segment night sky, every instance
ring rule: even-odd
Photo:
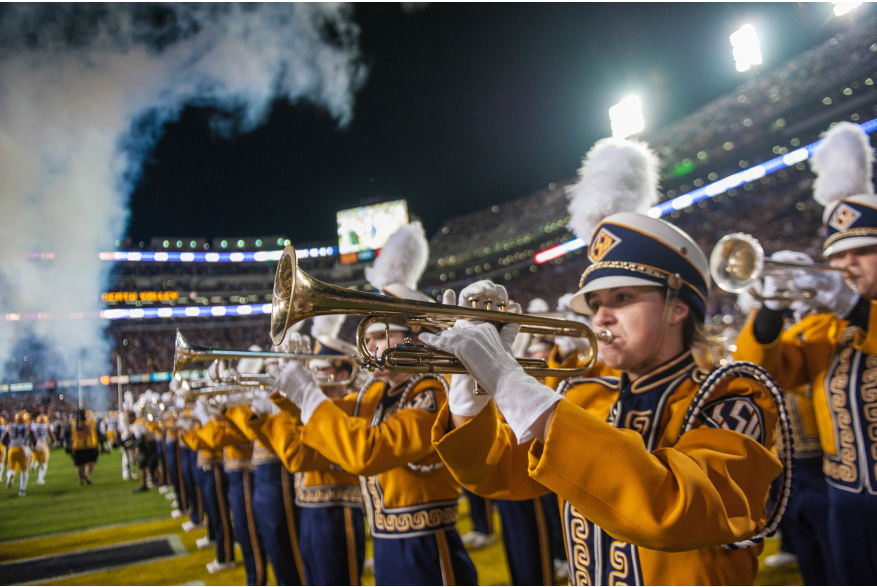
[[[610,135],[608,108],[633,92],[642,97],[647,128],[643,136],[725,94],[757,72],[736,72],[728,36],[743,24],[753,23],[760,37],[765,72],[827,39],[846,26],[844,20],[830,17],[832,4],[492,4],[433,4],[407,13],[395,5],[356,5],[354,18],[361,28],[360,48],[370,71],[365,85],[356,95],[352,124],[341,130],[330,116],[312,105],[277,101],[264,125],[249,133],[229,138],[215,137],[208,126],[212,111],[188,107],[177,122],[170,123],[147,161],[132,196],[129,235],[135,243],[156,236],[229,236],[286,235],[296,244],[334,240],[336,209],[405,197],[412,214],[422,219],[430,236],[445,219],[519,197],[575,175],[583,154],[597,139]]]

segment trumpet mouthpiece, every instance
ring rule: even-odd
[[[602,343],[607,344],[611,342],[613,338],[613,334],[608,330],[603,330],[595,334],[598,341]]]

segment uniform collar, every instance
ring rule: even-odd
[[[622,393],[628,391],[633,394],[640,394],[662,386],[676,379],[680,376],[690,371],[696,366],[690,350],[686,350],[673,358],[644,375],[639,377],[632,384],[626,373],[621,374],[620,384]]]

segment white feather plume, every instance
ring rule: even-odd
[[[382,249],[373,266],[365,269],[366,278],[372,286],[379,290],[390,284],[397,283],[404,285],[413,290],[417,290],[417,283],[425,270],[429,252],[426,236],[422,224],[418,220],[400,227],[388,240]]]
[[[645,143],[615,138],[605,138],[598,141],[586,155],[581,166],[577,183],[567,188],[568,206],[571,217],[570,226],[577,236],[588,242],[596,225],[606,217],[619,212],[633,212],[644,213],[658,201],[658,176],[659,164],[657,156]]]
[[[330,338],[338,338],[342,326],[347,316],[339,313],[338,315],[322,315],[314,317],[311,329],[311,335],[315,338],[322,336]]]
[[[811,159],[810,166],[817,176],[813,184],[813,195],[815,200],[823,206],[827,206],[836,201],[849,196],[874,193],[872,182],[872,166],[875,159],[868,135],[856,124],[848,122],[840,122],[827,132],[824,139],[816,149]]]

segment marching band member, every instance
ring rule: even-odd
[[[360,585],[365,553],[365,529],[362,508],[362,494],[358,477],[325,460],[319,466],[301,467],[298,458],[303,448],[300,440],[301,422],[299,409],[280,394],[272,394],[271,399],[280,410],[276,415],[261,417],[261,429],[288,470],[295,473],[296,503],[301,509],[300,544],[306,577],[311,584],[324,585]],[[357,356],[357,348],[339,338],[340,329],[346,317],[342,315],[314,317],[311,334],[317,342],[315,350],[317,355],[326,355],[327,359],[314,359],[309,365],[340,384],[323,386],[323,392],[330,398],[342,397],[348,393],[349,384],[343,381],[351,379],[354,374],[349,361],[330,359],[327,355]]]
[[[433,431],[434,446],[459,481],[483,496],[522,499],[554,491],[560,497],[572,584],[751,584],[757,569],[757,548],[725,549],[720,545],[759,537],[770,483],[783,469],[767,447],[773,444],[778,414],[772,397],[779,392],[760,371],[732,364],[708,374],[697,367],[693,357],[705,315],[709,264],[697,244],[684,232],[665,222],[639,213],[625,212],[606,216],[590,235],[588,253],[591,262],[570,305],[575,311],[592,315],[595,328],[611,333],[611,341],[599,345],[603,363],[619,371],[621,376],[567,379],[562,394],[528,376],[510,354],[517,324],[506,325],[500,333],[492,324],[464,324],[436,335],[421,335],[424,343],[457,355],[472,376],[456,376]],[[605,138],[588,153],[578,188],[604,200],[624,189],[628,209],[644,211],[656,198],[657,177],[655,157],[644,146]],[[461,292],[462,301],[473,295],[502,301],[501,290],[489,282],[479,282]],[[576,193],[571,204],[576,233],[589,233],[590,222],[582,222],[577,211],[587,203]],[[470,394],[476,381],[491,397]],[[604,182],[614,168],[628,175]],[[630,191],[643,197],[630,206]],[[508,424],[499,424],[495,410],[499,409]]]
[[[136,418],[132,419],[128,416],[134,408],[134,400],[132,391],[126,391],[123,396],[122,415],[120,423],[119,438],[119,445],[122,449],[122,476],[123,480],[130,480],[133,476],[134,451],[131,439],[133,439],[130,428]]]
[[[219,413],[200,399],[193,410],[193,416],[198,419],[201,427],[193,427],[194,434],[187,433],[186,440],[191,448],[198,451],[198,463],[201,490],[208,518],[208,526],[213,528],[212,535],[195,541],[200,549],[215,545],[216,559],[207,565],[208,572],[212,574],[235,568],[234,538],[228,494],[228,478],[223,467],[223,447],[219,446],[210,433],[204,430],[214,417],[219,417]]]
[[[822,472],[823,455],[813,402],[812,386],[807,385],[798,390],[785,392],[784,397],[792,434],[795,469],[792,493],[780,527],[782,534],[782,550],[764,560],[766,566],[778,566],[780,560],[796,559],[805,585],[828,585],[831,578],[836,576],[833,570],[828,523],[828,488]],[[762,302],[747,291],[738,295],[737,306],[746,317],[762,308]],[[805,254],[789,251],[780,251],[770,258],[776,261],[789,261],[812,264],[813,260]],[[794,322],[800,322],[804,315],[799,312],[793,312]],[[777,449],[782,453],[783,448],[778,442]]]
[[[50,429],[49,418],[44,412],[37,416],[36,421],[31,427],[33,432],[36,443],[33,453],[34,463],[39,466],[37,481],[37,485],[44,485],[50,453],[50,442],[54,442],[54,436]]]
[[[360,476],[373,539],[375,582],[382,585],[409,584],[424,585],[477,584],[477,575],[456,528],[460,487],[443,465],[430,443],[429,436],[438,408],[445,400],[447,389],[446,379],[440,375],[377,372],[358,393],[330,400],[316,383],[312,375],[298,363],[291,363],[285,367],[275,385],[301,410],[301,469],[335,463],[347,471]],[[416,290],[416,284],[426,265],[428,248],[422,226],[417,222],[402,227],[390,237],[373,267],[366,269],[366,276],[370,283],[383,294],[408,299],[433,301]],[[410,338],[416,345],[418,334],[405,326],[390,324],[388,333],[382,324],[369,328],[366,338],[369,352],[381,355],[385,349]]]
[[[735,357],[762,365],[786,389],[794,390],[810,385],[823,456],[822,469],[828,484],[828,521],[834,578],[838,584],[869,584],[877,582],[877,542],[871,539],[872,528],[877,522],[877,499],[873,496],[877,485],[877,445],[872,434],[875,396],[872,383],[877,373],[877,327],[872,323],[877,314],[871,310],[877,295],[877,197],[870,179],[874,157],[868,136],[855,124],[841,122],[829,131],[813,156],[812,167],[818,176],[814,184],[814,199],[826,206],[823,219],[827,235],[822,252],[832,266],[850,271],[855,291],[846,284],[840,273],[826,272],[815,274],[794,270],[787,286],[792,290],[816,289],[815,297],[794,302],[791,308],[800,311],[822,308],[821,313],[811,314],[783,332],[783,312],[788,303],[770,299],[747,322],[738,339]],[[771,277],[765,277],[764,294],[770,296],[778,284]]]
[[[176,405],[180,410],[180,416],[177,421],[179,428],[177,432],[180,479],[181,491],[187,496],[189,520],[185,521],[181,526],[185,532],[207,527],[204,514],[205,510],[203,499],[196,472],[197,466],[197,453],[191,449],[186,439],[197,432],[191,432],[197,422],[192,416],[192,407],[195,403],[189,401],[188,390],[182,386],[177,391]]]
[[[202,440],[214,448],[223,448],[223,464],[228,480],[228,500],[233,516],[233,528],[235,540],[240,544],[246,573],[247,585],[267,585],[267,560],[264,546],[257,532],[253,503],[254,478],[253,473],[255,468],[252,460],[254,445],[227,417],[213,417],[202,428],[198,433]],[[238,372],[244,373],[254,372],[248,368],[249,359],[242,359],[238,365]]]
[[[225,416],[248,440],[255,441],[252,459],[255,470],[253,476],[253,507],[256,531],[263,544],[278,584],[283,585],[307,585],[299,542],[300,513],[294,502],[295,485],[293,476],[284,467],[269,440],[253,422],[266,414],[279,413],[279,409],[270,402],[254,401],[251,407],[235,407],[227,409]],[[267,398],[268,392],[256,391],[257,400]],[[301,336],[296,332],[289,332],[288,336]]]
[[[185,407],[185,399],[178,396],[172,398],[166,405],[173,405],[173,409],[167,409],[163,415],[160,424],[164,433],[165,451],[169,480],[172,485],[176,506],[171,515],[174,520],[184,516],[183,512],[189,512],[189,502],[183,481],[182,462],[178,437],[180,428],[177,413]],[[178,380],[173,379],[170,386],[173,394],[177,393],[179,386]]]
[[[8,469],[6,473],[6,485],[7,489],[12,487],[16,471],[19,475],[19,497],[26,497],[26,488],[28,480],[28,471],[31,454],[31,449],[36,443],[30,424],[30,414],[24,410],[19,410],[14,417],[14,421],[8,424],[0,441],[8,446],[7,456],[8,462]]]

